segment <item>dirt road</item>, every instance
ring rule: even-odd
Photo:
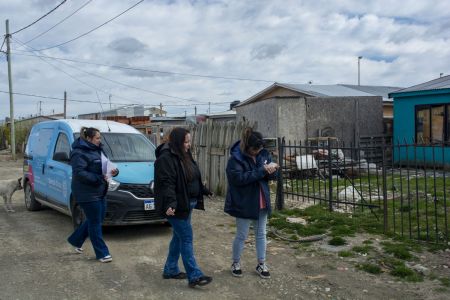
[[[438,282],[429,280],[419,283],[408,283],[397,281],[388,275],[372,275],[355,269],[353,261],[339,258],[335,251],[325,251],[326,240],[307,247],[271,240],[268,246],[268,263],[271,269],[272,279],[262,280],[254,273],[255,261],[253,235],[246,246],[243,262],[244,278],[233,278],[229,271],[231,246],[234,230],[234,220],[222,212],[223,198],[208,202],[206,212],[196,211],[193,216],[195,247],[198,263],[206,274],[213,276],[214,281],[204,288],[190,289],[184,280],[166,280],[161,277],[163,265],[171,233],[170,227],[160,226],[137,226],[105,228],[105,238],[114,259],[112,263],[103,264],[96,261],[90,243],[85,244],[85,254],[77,255],[66,242],[66,237],[72,232],[71,218],[50,209],[34,212],[26,211],[23,201],[23,191],[14,193],[13,204],[16,213],[8,213],[0,208],[0,299],[214,299],[446,299],[449,294],[437,291],[440,286]],[[0,179],[11,179],[21,176],[21,162],[0,161]]]

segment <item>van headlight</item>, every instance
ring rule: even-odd
[[[110,179],[108,187],[108,191],[113,191],[117,190],[120,185],[120,183],[112,179]]]
[[[149,187],[151,194],[155,195],[154,194],[154,181],[153,180],[149,183]]]

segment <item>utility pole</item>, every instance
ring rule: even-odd
[[[194,109],[195,113],[195,116],[197,116],[197,107],[195,105]]]
[[[39,101],[39,116],[42,116],[42,107],[41,107],[42,105],[42,101]]]
[[[208,114],[210,114],[210,112],[211,102],[208,102]]]
[[[163,111],[162,113],[163,107],[161,102],[160,104],[160,115],[162,118],[163,115]]]
[[[112,96],[113,95],[109,94],[109,98],[110,110],[112,110],[112,106],[111,101]]]
[[[67,117],[67,93],[68,92],[64,91],[64,111],[63,116],[65,120]]]
[[[360,86],[360,61],[362,58],[362,56],[358,56],[358,86]]]
[[[11,143],[12,159],[16,161],[16,150],[15,135],[14,112],[13,90],[12,83],[11,59],[10,41],[9,26],[9,20],[6,20],[6,41],[7,51],[6,56],[7,54],[8,70],[9,89],[10,103],[10,122],[11,126],[10,137]]]

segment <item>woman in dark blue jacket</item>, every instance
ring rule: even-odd
[[[267,218],[271,211],[270,190],[267,182],[276,178],[277,164],[273,162],[268,151],[263,148],[264,142],[261,134],[252,130],[251,128],[246,128],[243,133],[242,139],[234,144],[231,149],[226,171],[228,182],[228,187],[225,204],[225,212],[236,218],[236,235],[233,244],[233,260],[231,268],[232,275],[236,277],[241,277],[242,273],[240,260],[251,222],[253,225],[255,232],[257,259],[258,263],[255,271],[263,278],[270,278],[270,274],[267,266],[265,263],[266,251],[266,230]]]
[[[78,254],[83,252],[82,246],[87,237],[89,236],[97,258],[100,262],[111,262],[112,258],[102,236],[102,225],[106,211],[106,201],[105,197],[108,187],[106,172],[108,160],[102,150],[101,138],[99,130],[91,127],[87,128],[83,127],[80,132],[80,137],[73,143],[70,161],[72,168],[72,195],[83,211],[87,219],[68,237],[68,242],[75,247],[75,250]],[[112,176],[118,175],[118,169],[112,170]]]

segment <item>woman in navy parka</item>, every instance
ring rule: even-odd
[[[72,193],[76,201],[80,206],[86,216],[86,220],[69,236],[68,242],[75,247],[75,250],[78,254],[83,252],[82,246],[87,237],[89,236],[97,258],[100,262],[111,262],[112,258],[102,236],[102,225],[106,211],[106,201],[105,197],[108,187],[106,172],[108,159],[102,150],[101,138],[99,130],[91,127],[87,128],[83,127],[80,132],[80,137],[73,143],[70,161],[72,168]],[[112,170],[112,176],[118,175],[118,169]]]
[[[268,216],[271,210],[270,192],[268,184],[268,181],[276,178],[277,164],[272,162],[271,156],[267,150],[263,148],[264,143],[261,133],[253,131],[251,128],[246,128],[243,133],[242,139],[234,144],[230,151],[230,156],[227,166],[226,171],[228,182],[228,187],[225,204],[225,212],[236,218],[236,235],[233,244],[233,258],[231,269],[232,275],[236,277],[241,277],[242,273],[240,261],[241,256],[248,233],[251,222],[255,231],[257,261],[256,272],[263,278],[270,278],[270,274],[267,266],[265,262],[266,250],[266,225]]]

